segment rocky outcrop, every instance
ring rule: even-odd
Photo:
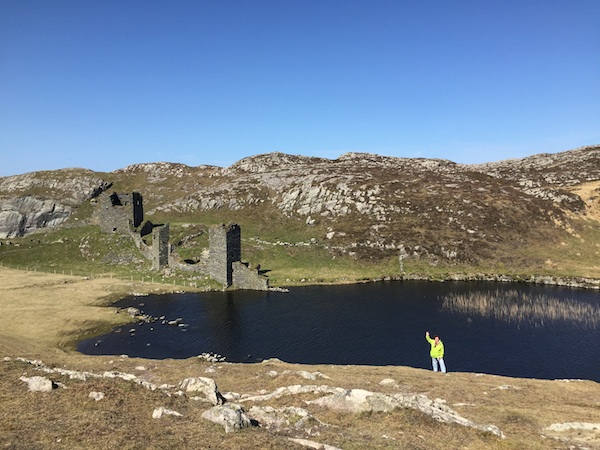
[[[480,425],[463,417],[446,405],[446,401],[439,399],[431,400],[424,395],[406,394],[399,394],[389,395],[376,393],[361,389],[352,389],[345,392],[340,392],[307,403],[317,405],[340,412],[352,413],[375,412],[389,412],[397,408],[406,407],[418,410],[438,421],[448,423],[453,423],[478,429],[494,434],[504,439],[504,434],[495,425]]]
[[[66,221],[69,217],[72,211],[72,207],[57,202],[53,200],[42,200],[29,196],[0,200],[0,238],[9,238],[22,236],[33,231],[45,228],[56,228]]]
[[[30,195],[42,198],[60,199],[64,203],[71,206],[79,205],[84,201],[95,197],[110,187],[111,183],[104,180],[95,172],[85,169],[64,169],[60,170],[35,172],[0,178],[0,193],[4,196],[11,196],[18,197]]]
[[[110,183],[97,176],[94,172],[82,169],[65,169],[56,171],[36,172],[13,176],[0,178],[0,238],[9,238],[21,236],[42,229],[54,229],[63,224],[69,217],[76,206],[96,196],[109,187]]]
[[[48,374],[59,374],[75,380],[85,381],[89,379],[120,379],[135,383],[147,389],[162,391],[169,397],[174,395],[210,403],[214,406],[202,413],[202,418],[222,426],[228,433],[259,425],[278,433],[284,433],[291,430],[312,432],[328,425],[303,408],[293,406],[278,408],[254,405],[247,409],[239,403],[255,403],[307,394],[328,394],[315,400],[303,402],[308,405],[313,405],[343,413],[354,414],[369,412],[377,412],[388,413],[398,408],[408,408],[415,409],[442,423],[452,423],[477,429],[504,438],[504,434],[496,426],[478,424],[463,417],[446,405],[445,401],[441,399],[431,400],[424,395],[406,393],[389,395],[360,389],[347,389],[339,387],[308,385],[296,385],[279,388],[270,393],[246,394],[220,393],[213,379],[203,377],[183,379],[177,386],[167,385],[156,386],[132,374],[117,372],[106,372],[99,374],[88,372],[79,372],[63,368],[50,368],[40,360],[16,359]],[[36,376],[28,378],[23,376],[20,380],[27,382],[30,390],[49,392],[58,387],[56,383],[45,377]],[[153,411],[152,418],[159,419],[165,415],[182,416],[179,412],[160,406]],[[104,397],[102,393],[92,392],[89,396],[98,402]],[[202,397],[187,396],[194,393],[202,393]],[[225,400],[234,397],[238,403]],[[5,362],[11,361],[11,357],[4,357]],[[304,377],[305,373],[300,370],[299,375]]]
[[[165,415],[169,415],[179,417],[183,416],[182,415],[182,414],[176,411],[164,407],[160,407],[158,408],[157,408],[153,411],[152,416],[154,419],[158,419],[164,416]]]
[[[546,187],[550,186],[561,187],[567,187],[600,179],[600,146],[587,146],[568,151],[551,154],[543,153],[520,159],[512,159],[469,166],[470,168],[487,174],[496,178],[513,181],[524,187]]]
[[[469,166],[471,168],[496,178],[514,182],[516,187],[529,195],[556,203],[567,209],[576,212],[581,212],[585,210],[585,202],[577,195],[567,189],[581,184],[600,180],[600,146],[586,146],[574,150],[553,154],[540,154],[521,159],[514,159]]]

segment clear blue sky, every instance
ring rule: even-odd
[[[545,152],[556,152],[600,143],[600,0],[339,0],[137,0],[0,0],[0,176],[69,167],[82,167],[98,171],[111,171],[135,163],[164,161],[227,166],[244,157],[274,151],[333,159],[348,151],[405,157],[445,158],[460,163],[487,162]]]

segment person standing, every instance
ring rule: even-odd
[[[431,346],[430,354],[432,361],[433,371],[436,372],[438,371],[438,366],[442,373],[446,373],[446,368],[443,357],[444,357],[444,344],[436,334],[433,338],[433,340],[430,336],[429,331],[426,331],[425,336],[426,340]]]

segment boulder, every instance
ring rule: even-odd
[[[162,407],[161,407],[154,409],[152,416],[155,419],[161,418],[164,415],[172,415],[177,417],[181,417],[183,415],[182,414],[176,411]]]
[[[234,432],[251,426],[252,424],[251,420],[247,417],[243,409],[239,404],[229,403],[225,405],[218,405],[206,411],[202,414],[202,418],[223,426],[226,433]]]
[[[35,392],[50,392],[58,387],[56,384],[49,379],[45,377],[38,376],[34,376],[29,378],[25,377],[20,377],[20,380],[27,383],[30,391]]]
[[[186,393],[200,393],[204,395],[207,401],[208,401],[214,405],[220,405],[224,403],[224,398],[219,391],[217,386],[214,380],[206,377],[198,377],[196,378],[186,378],[179,383],[179,388]]]

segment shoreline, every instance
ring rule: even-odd
[[[5,326],[0,334],[8,336],[14,334],[20,341],[33,343],[35,347],[42,346],[75,352],[78,341],[102,334],[114,326],[136,320],[124,314],[115,314],[114,303],[127,295],[156,294],[171,292],[199,292],[193,287],[174,286],[150,281],[132,282],[125,279],[54,274],[37,271],[34,272],[2,266],[0,270],[0,281],[4,281],[0,290],[4,304]],[[341,283],[306,283],[289,285],[289,289],[298,286],[355,284],[391,281],[468,282],[526,283],[564,287],[578,289],[600,290],[600,279],[584,277],[557,277],[533,275],[529,277],[481,273],[471,274],[454,273],[441,277],[433,277],[417,274],[408,274]],[[31,322],[38,320],[40,311],[47,315],[45,320],[33,327]],[[12,278],[20,281],[8,282],[9,273]],[[47,320],[57,316],[59,320]]]
[[[585,277],[558,277],[539,275],[532,275],[528,277],[496,274],[463,274],[457,273],[455,274],[450,274],[443,278],[439,278],[425,277],[417,275],[403,275],[399,277],[393,277],[377,279],[372,281],[416,281],[447,282],[453,281],[476,282],[497,282],[504,283],[550,285],[555,286],[596,290],[600,290],[600,279]]]

